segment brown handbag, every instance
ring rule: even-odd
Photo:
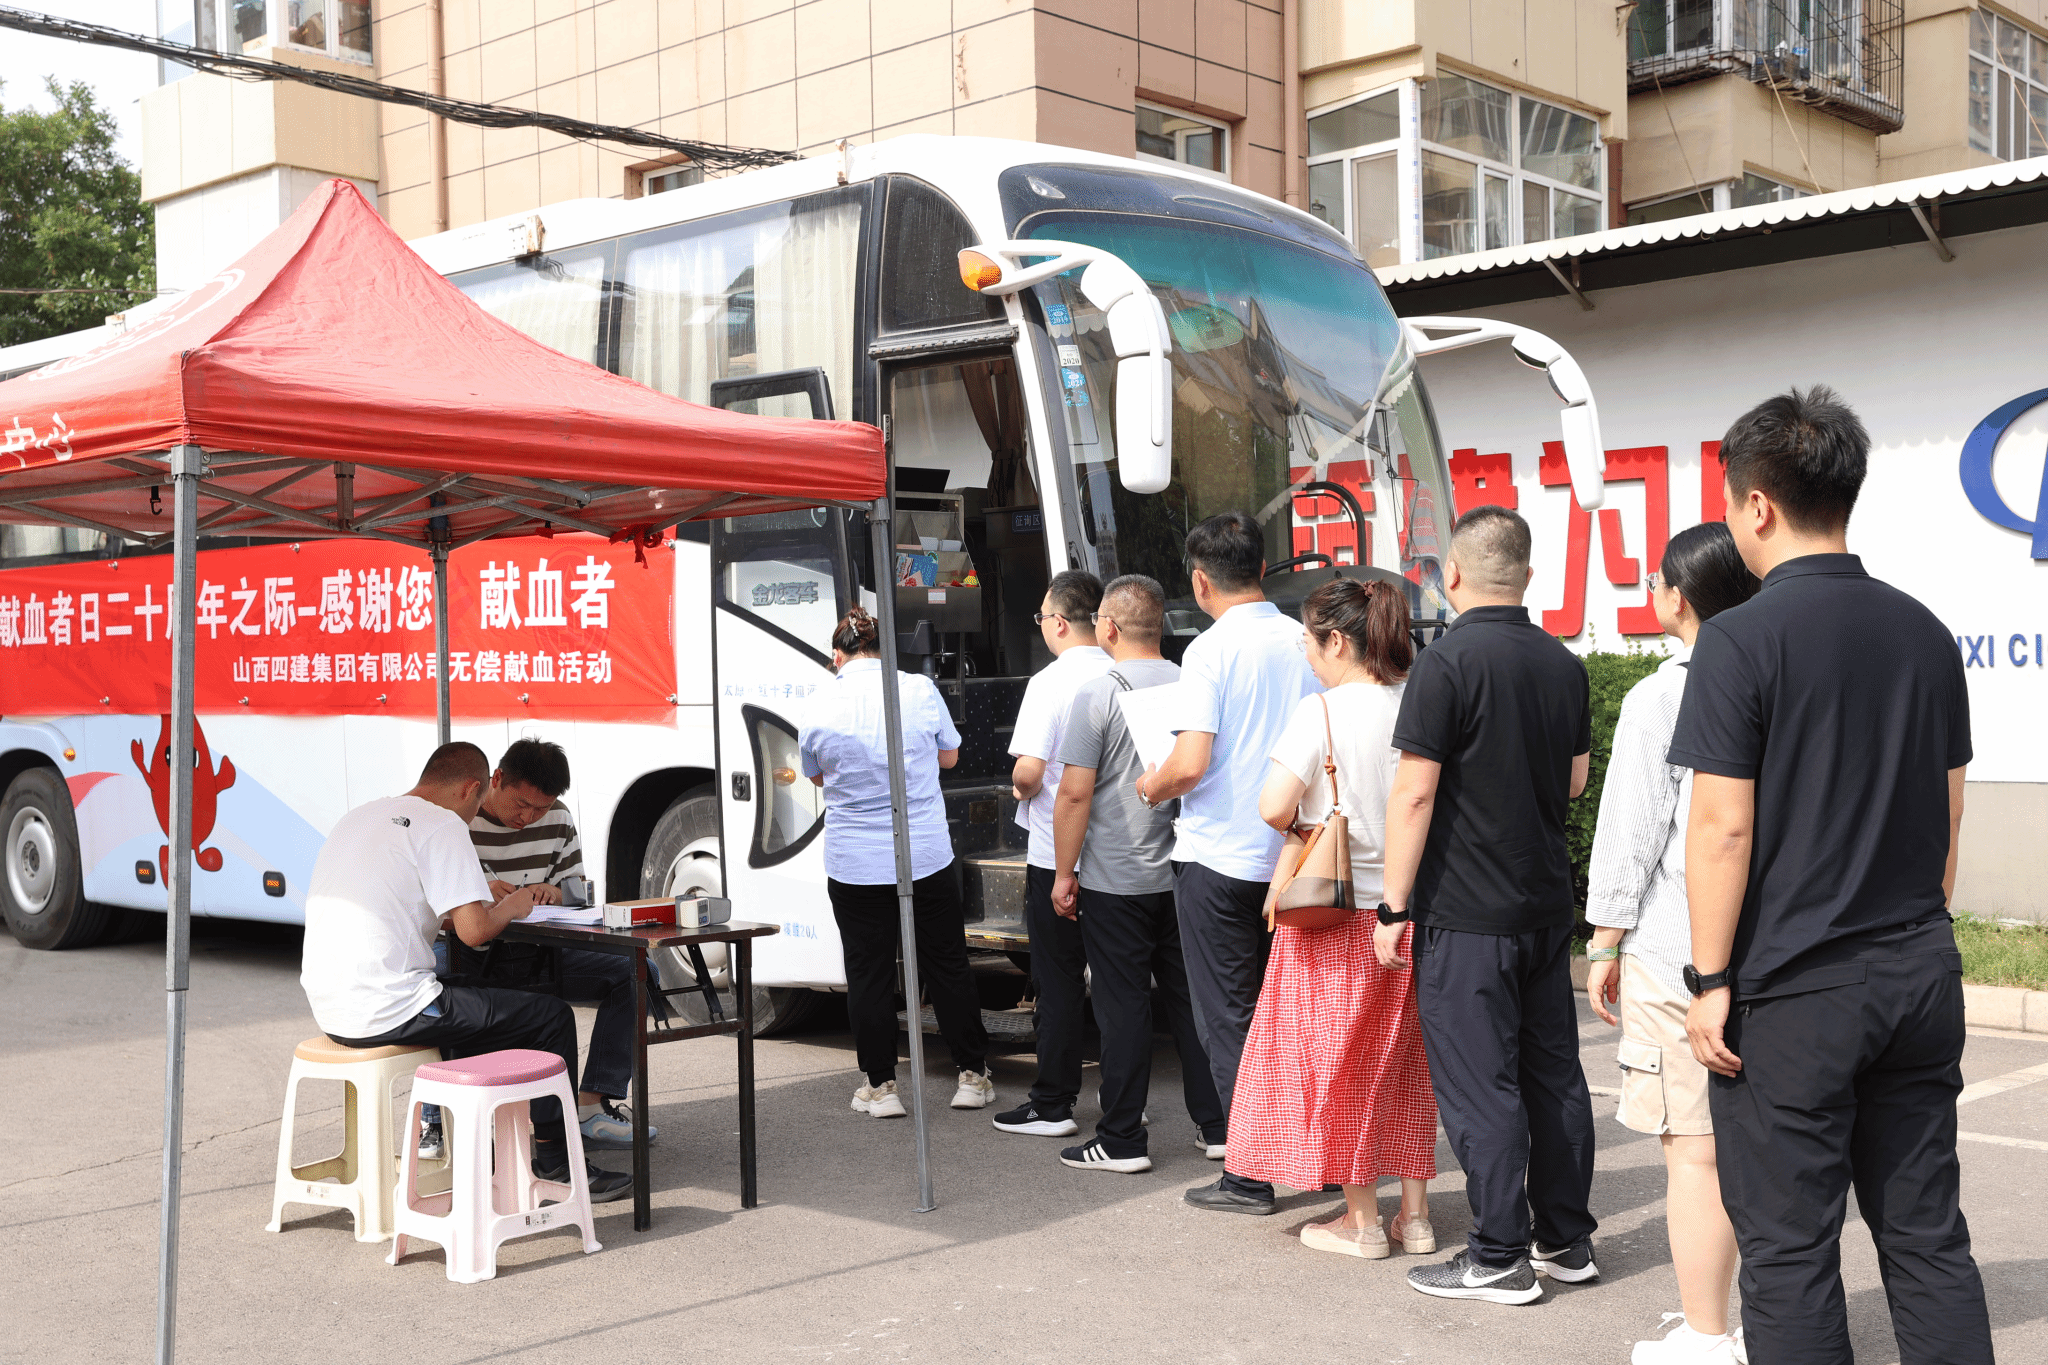
[[[1325,777],[1330,789],[1331,807],[1324,821],[1312,827],[1303,827],[1298,819],[1289,829],[1265,903],[1265,916],[1269,931],[1278,925],[1307,930],[1343,925],[1355,912],[1350,881],[1351,861],[1347,818],[1341,809],[1334,754],[1334,741],[1326,697],[1317,695],[1325,713],[1326,737]]]

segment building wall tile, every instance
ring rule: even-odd
[[[955,31],[965,30],[1001,20],[1029,15],[1033,8],[1033,0],[953,0],[951,25]]]
[[[1242,70],[1247,64],[1247,17],[1245,0],[1197,0],[1195,24],[1195,55],[1200,59]]]
[[[579,73],[577,22],[573,17],[555,19],[538,27],[533,34],[536,85],[547,86],[572,79]]]
[[[1135,151],[1135,126],[1130,119],[1093,102],[1080,100],[1058,91],[1049,89],[1039,91],[1037,126],[1034,136],[1039,141],[1120,156],[1132,156]]]
[[[871,92],[872,74],[870,61],[860,60],[798,79],[796,91],[797,143],[804,146],[833,143],[842,138],[867,139],[874,125]]]
[[[1141,42],[1138,85],[1160,97],[1172,100],[1192,102],[1196,98],[1195,60],[1192,56]]]
[[[797,141],[794,82],[732,96],[725,104],[730,137],[744,145],[765,148],[786,149],[794,147]]]
[[[952,42],[948,35],[907,47],[880,53],[872,60],[873,120],[878,128],[918,119],[952,108],[954,104]]]
[[[1030,140],[1037,140],[1038,116],[1038,91],[1020,90],[957,108],[954,112],[954,131],[958,135]]]
[[[536,30],[528,30],[484,44],[480,50],[481,99],[488,103],[518,102],[517,97],[526,95],[536,87]]]
[[[1160,46],[1192,56],[1196,46],[1196,0],[1139,0],[1138,36],[1143,42]]]
[[[943,112],[884,126],[878,126],[874,131],[875,140],[911,135],[951,135],[954,131],[955,117],[950,109]]]
[[[1282,78],[1284,68],[1283,31],[1282,17],[1278,12],[1249,4],[1246,9],[1247,30],[1246,51],[1246,68],[1252,74],[1276,81]]]
[[[1243,70],[1224,67],[1205,61],[1197,61],[1195,103],[1205,108],[1232,117],[1243,117],[1247,110],[1246,76]]]
[[[1101,30],[1128,37],[1137,37],[1139,21],[1139,0],[1037,0],[1036,8],[1042,14],[1051,14],[1082,23]]]
[[[486,219],[482,169],[476,169],[450,175],[448,181],[448,195],[449,217],[452,226],[472,224]]]
[[[482,0],[443,0],[442,18],[444,54],[475,48],[482,40]],[[514,30],[511,26],[494,30],[492,36],[502,36]]]
[[[872,51],[879,53],[949,35],[954,27],[953,0],[878,0],[873,9],[872,32]]]
[[[534,0],[484,0],[479,7],[479,23],[475,42],[486,42],[533,28],[536,21]]]
[[[725,34],[727,76],[732,94],[736,95],[791,81],[795,75],[794,15],[786,11],[727,30]]]
[[[795,7],[798,0],[723,0],[724,22],[729,26],[738,26],[776,15],[788,15]]]
[[[534,210],[541,206],[538,157],[531,156],[486,166],[482,173],[483,184],[484,218],[492,218]]]
[[[636,126],[653,122],[661,113],[658,53],[650,53],[604,70],[597,82],[598,97],[596,121],[618,126]]]
[[[1129,110],[1139,71],[1138,43],[1134,38],[1100,32],[1059,17],[1040,14],[1035,25],[1036,83],[1042,88],[1075,97],[1108,110],[1098,110],[1104,117],[1115,117],[1106,111]],[[1092,135],[1091,142],[1072,144],[1094,146],[1101,135]],[[1121,140],[1122,132],[1112,135],[1114,140]]]
[[[598,67],[607,68],[653,52],[660,46],[655,0],[607,0],[594,11],[595,56]]]
[[[963,103],[977,101],[1031,86],[1036,78],[1026,55],[1034,52],[1034,23],[1036,16],[1027,11],[958,31],[954,36],[954,86],[956,101]]]
[[[816,0],[795,10],[796,72],[800,77],[867,56],[870,52],[870,0]]]

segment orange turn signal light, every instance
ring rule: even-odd
[[[1002,266],[982,253],[967,248],[958,253],[959,272],[963,283],[969,289],[978,292],[999,282],[1003,275]]]

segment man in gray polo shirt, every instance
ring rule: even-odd
[[[1144,768],[1118,700],[1123,694],[1176,682],[1180,669],[1159,655],[1164,609],[1161,585],[1143,575],[1126,575],[1109,584],[1096,617],[1097,637],[1114,661],[1108,673],[1081,686],[1066,724],[1060,756],[1065,766],[1054,812],[1055,855],[1054,910],[1066,917],[1078,916],[1101,1038],[1101,1119],[1094,1141],[1061,1151],[1063,1164],[1080,1169],[1132,1173],[1151,1169],[1144,1113],[1150,1078],[1154,979],[1179,1053],[1188,1112],[1198,1128],[1196,1147],[1220,1157],[1226,1118],[1195,1023],[1177,921],[1170,858],[1177,801],[1148,805],[1135,791]]]

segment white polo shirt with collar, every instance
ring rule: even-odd
[[[1107,673],[1113,662],[1100,646],[1074,646],[1063,652],[1029,681],[1014,724],[1010,755],[1042,759],[1046,764],[1039,793],[1018,807],[1017,824],[1028,830],[1027,863],[1048,870],[1055,868],[1053,814],[1063,764],[1058,761],[1065,726],[1077,693],[1084,684]]]
[[[1210,763],[1199,783],[1182,798],[1173,860],[1199,863],[1213,871],[1244,881],[1267,881],[1273,874],[1284,837],[1260,820],[1257,806],[1271,766],[1269,756],[1303,698],[1321,690],[1308,664],[1302,645],[1303,627],[1268,601],[1235,605],[1188,645],[1173,703],[1178,713],[1172,729],[1214,734]]]
[[[811,697],[798,740],[804,778],[822,776],[825,802],[824,859],[827,876],[843,883],[862,885],[895,884],[896,872],[880,659],[858,658],[847,661],[836,678]],[[962,741],[936,685],[924,675],[898,672],[898,679],[913,878],[923,878],[944,869],[955,858],[939,780],[938,751],[958,749]]]

